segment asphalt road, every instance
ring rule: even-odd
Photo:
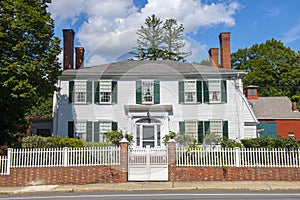
[[[53,200],[51,199],[60,200],[97,200],[101,199],[110,200],[141,200],[139,199],[148,200],[212,200],[250,200],[293,200],[300,199],[300,191],[164,191],[147,191],[143,192],[123,192],[119,193],[115,192],[111,193],[104,192],[98,193],[57,193],[35,194],[28,194],[9,196],[0,196],[0,200]]]

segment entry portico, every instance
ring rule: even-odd
[[[136,147],[146,147],[148,144],[151,147],[160,147],[164,145],[162,141],[164,136],[169,133],[169,125],[170,115],[172,115],[172,105],[125,105],[124,108],[126,114],[128,118],[128,127],[130,127],[129,132],[133,134],[135,139],[134,143]]]

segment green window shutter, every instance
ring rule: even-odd
[[[68,137],[70,138],[74,138],[74,121],[68,121]]]
[[[197,89],[196,87],[197,93],[197,101],[198,103],[202,103],[202,81],[197,81]]]
[[[179,94],[179,104],[183,104],[184,102],[184,81],[179,81],[178,84],[179,92],[178,96]]]
[[[203,84],[204,99],[204,103],[209,103],[209,92],[208,85],[208,81],[204,81]]]
[[[112,103],[115,104],[117,103],[118,96],[118,92],[117,81],[112,81]]]
[[[87,102],[86,100],[87,104],[91,104],[92,102],[92,92],[93,94],[92,87],[92,82],[91,81],[87,81],[87,85],[86,92],[87,98],[86,96]]]
[[[86,124],[86,142],[92,142],[93,140],[93,122],[89,121],[87,121]]]
[[[73,102],[73,98],[74,94],[73,95],[74,91],[74,81],[69,81],[69,103],[72,103]]]
[[[112,122],[112,130],[118,130],[118,122]]]
[[[100,101],[99,96],[100,92],[99,94],[100,90],[99,92],[99,85],[100,87],[99,81],[95,81],[94,84],[94,91],[95,89],[94,96],[94,103],[99,104]]]
[[[179,121],[179,132],[180,134],[184,134],[185,132],[185,122],[183,121]]]
[[[204,128],[205,134],[209,134],[210,132],[210,121],[205,121],[204,124]]]
[[[101,123],[97,122],[94,122],[94,142],[99,142],[100,140],[100,131],[99,124]]]
[[[203,127],[204,122],[202,121],[198,121],[198,143],[201,144],[203,143],[204,133],[204,128],[203,130],[204,126]]]
[[[142,82],[140,81],[136,81],[136,104],[141,104],[142,102]]]
[[[154,104],[160,104],[160,82],[158,81],[154,81]]]
[[[228,81],[224,80],[222,81],[221,82],[221,99],[222,103],[227,103],[227,82]]]
[[[228,121],[223,121],[223,139],[227,138],[227,140],[229,135],[228,134]]]

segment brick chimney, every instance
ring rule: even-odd
[[[294,112],[298,112],[297,107],[297,102],[292,102],[292,111]]]
[[[246,96],[248,100],[257,100],[258,98],[258,91],[257,93],[258,86],[255,86],[251,85],[247,87],[246,88]]]
[[[84,47],[75,47],[76,57],[75,69],[79,69],[79,68],[83,67],[84,63],[84,54],[85,50]]]
[[[210,48],[209,51],[210,65],[213,67],[219,67],[219,48]]]
[[[66,70],[70,69],[74,69],[74,31],[71,29],[63,29],[63,69]]]
[[[231,65],[230,48],[230,32],[223,32],[225,33],[220,33],[219,37],[220,43],[220,48],[221,66],[222,68],[231,69]]]

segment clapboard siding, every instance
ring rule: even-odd
[[[230,138],[234,139],[238,137],[254,137],[256,130],[249,128],[249,126],[245,132],[244,122],[255,122],[241,94],[239,94],[232,80],[227,80],[227,103],[213,104],[202,103],[190,104],[179,104],[178,101],[179,96],[178,91],[178,79],[170,80],[172,79],[164,80],[154,79],[160,81],[160,105],[172,105],[173,111],[168,117],[170,121],[169,122],[164,118],[159,119],[163,122],[161,137],[162,137],[170,131],[179,132],[179,121],[190,120],[199,120],[203,121],[215,119],[224,120],[228,121],[229,137]],[[56,100],[58,109],[55,116],[54,127],[55,134],[65,137],[67,136],[68,126],[67,128],[68,121],[81,120],[86,121],[109,120],[118,122],[119,129],[132,133],[135,131],[135,127],[130,125],[130,118],[126,115],[124,107],[126,105],[136,105],[136,80],[130,80],[122,79],[118,81],[118,99],[117,104],[105,105],[101,105],[93,103],[85,105],[75,104],[71,104],[68,102],[69,94],[69,83],[70,79],[66,79],[59,82],[61,90],[59,95],[61,100],[59,101]],[[93,82],[98,80],[89,80]]]

